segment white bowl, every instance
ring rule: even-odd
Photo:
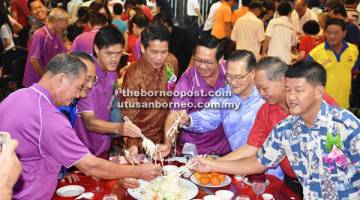
[[[273,195],[268,193],[265,193],[261,195],[264,200],[274,200],[274,199]]]
[[[219,190],[215,192],[216,196],[217,196],[223,200],[231,200],[233,198],[234,194],[234,193],[228,190]]]
[[[203,200],[223,200],[221,198],[215,195],[208,195],[204,196]]]

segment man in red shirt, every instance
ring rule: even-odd
[[[255,83],[261,95],[264,99],[266,101],[258,111],[254,124],[247,140],[247,144],[217,160],[235,160],[256,155],[257,152],[261,147],[275,126],[289,115],[288,108],[285,101],[285,73],[287,69],[287,65],[278,58],[272,57],[265,57],[258,62],[255,69]],[[280,164],[281,167],[284,172],[284,181],[299,197],[303,196],[301,184],[298,181],[291,167],[287,157],[285,157]],[[324,99],[328,104],[337,105],[335,101],[325,93]]]

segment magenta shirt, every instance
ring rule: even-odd
[[[113,87],[114,83],[117,78],[116,72],[108,72],[101,69],[99,65],[96,60],[96,74],[99,79],[97,83],[93,88],[86,98],[80,100],[77,105],[78,110],[78,114],[76,118],[75,127],[77,134],[81,140],[90,150],[94,155],[99,155],[109,150],[110,144],[110,136],[107,134],[102,134],[94,132],[87,130],[83,121],[80,114],[83,112],[94,112],[96,118],[106,121],[109,121],[110,115],[110,111],[111,103],[113,92]]]
[[[56,55],[60,53],[65,53],[66,49],[61,38],[46,25],[36,31],[33,36],[30,45],[24,74],[23,83],[24,87],[29,87],[33,84],[38,82],[41,78],[36,72],[30,62],[30,58],[35,58],[39,59],[42,69],[45,70],[46,66],[50,60],[52,58]]]
[[[228,153],[232,150],[225,135],[222,124],[219,127],[214,130],[210,131],[205,134],[199,134],[184,130],[181,130],[180,139],[180,144],[182,145],[187,142],[188,143],[192,143],[197,145],[197,150],[199,154],[212,154],[223,155]],[[211,91],[216,91],[216,90],[225,86],[225,72],[226,64],[219,64],[219,73],[215,88],[206,83],[205,79],[197,72],[196,67],[193,66],[189,69],[183,73],[176,86],[175,91],[199,91],[203,90],[206,94]],[[173,102],[190,102],[196,105],[210,101],[211,97],[210,96],[196,97],[192,97],[188,96],[180,98],[181,97],[173,97]],[[189,113],[192,113],[201,110],[201,108],[188,108],[185,110]]]
[[[72,52],[80,52],[78,51],[89,53],[87,54],[93,55],[93,49],[94,41],[96,34],[98,31],[98,29],[97,29],[90,31],[81,33],[80,35],[76,37],[72,45]]]
[[[79,139],[65,116],[58,111],[50,94],[46,89],[35,83],[29,88],[19,90],[13,93],[0,103],[0,131],[5,131],[10,133],[12,138],[16,139],[19,143],[16,152],[22,164],[22,173],[14,188],[13,199],[25,199],[40,200],[51,199],[55,191],[57,184],[57,178],[62,165],[68,168],[76,164],[77,162],[90,153],[89,151]]]

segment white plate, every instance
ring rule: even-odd
[[[204,185],[200,183],[196,180],[195,175],[192,175],[190,178],[191,181],[200,186],[212,188],[217,188],[226,186],[230,184],[231,182],[231,178],[227,175],[225,175],[225,179],[224,182],[216,186],[210,184],[210,183],[206,185]]]
[[[186,195],[186,198],[183,200],[190,200],[194,198],[198,194],[198,190],[197,186],[193,183],[185,179],[181,178],[180,177],[179,184],[183,186],[184,186],[189,189],[185,195]],[[143,188],[144,187],[150,182],[141,179],[139,180],[140,184],[140,187],[135,189],[129,189],[127,190],[130,195],[131,196],[136,199],[139,200],[144,200],[144,194],[141,193],[144,191]]]
[[[248,180],[248,177],[245,177],[244,179],[244,183],[245,183],[250,186],[254,185]],[[267,186],[268,186],[270,182],[268,181],[270,180],[266,179],[265,184]]]
[[[64,186],[60,188],[56,191],[56,194],[63,197],[74,197],[79,195],[85,192],[85,191],[84,187],[77,185],[67,185],[69,186]]]

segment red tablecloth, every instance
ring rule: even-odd
[[[270,183],[266,188],[265,193],[269,193],[274,195],[276,200],[280,199],[289,200],[291,196],[296,200],[300,200],[282,181],[275,177],[270,175],[266,175]],[[103,195],[112,193],[117,194],[119,200],[133,200],[133,198],[127,193],[125,189],[118,185],[116,180],[100,180],[100,186],[105,190],[100,193],[95,193],[94,200],[102,200]],[[223,189],[230,190],[235,193],[235,198],[239,194],[244,194],[250,196],[251,199],[256,199],[256,194],[252,190],[252,189],[249,185],[245,188],[240,188],[238,182],[232,177],[232,183],[226,187],[213,189],[205,189],[199,186],[199,192],[196,198],[200,199],[204,196],[210,193],[214,193],[218,190]],[[84,187],[87,192],[91,192],[96,186],[96,181],[90,177],[88,177],[82,174],[79,174],[80,180],[76,185],[80,185]],[[74,197],[69,198],[61,197],[55,194],[52,200],[73,200]],[[57,188],[67,185],[71,185],[68,183],[59,183]],[[262,199],[260,196],[258,200]]]

